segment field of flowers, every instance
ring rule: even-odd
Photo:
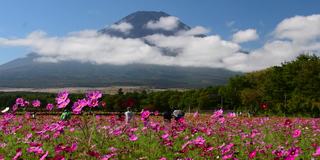
[[[1,115],[0,124],[0,159],[11,159],[15,160],[22,159],[53,159],[57,160],[68,159],[126,159],[147,159],[152,160],[181,159],[185,160],[212,159],[234,160],[251,159],[282,159],[289,160],[300,159],[307,160],[320,158],[320,119],[302,118],[267,117],[240,117],[233,113],[223,113],[223,110],[218,110],[211,114],[188,114],[178,121],[164,122],[158,112],[143,111],[140,115],[136,115],[131,123],[125,123],[123,119],[115,115],[107,116],[100,116],[90,112],[84,112],[84,108],[99,107],[101,94],[96,91],[87,94],[85,98],[72,103],[68,98],[68,92],[60,92],[56,99],[56,104],[45,104],[48,111],[55,107],[63,109],[71,105],[73,114],[71,119],[63,121],[57,116],[47,116],[43,115],[33,118],[28,111],[23,115],[16,115],[15,112],[21,110],[25,107],[41,107],[41,102],[36,100],[29,103],[20,97],[9,111]]]

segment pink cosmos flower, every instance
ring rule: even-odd
[[[295,158],[299,156],[300,148],[296,147],[292,147],[294,148],[290,148],[287,153],[287,157],[285,157],[285,160],[295,160]]]
[[[63,92],[59,92],[56,98],[56,102],[57,104],[61,104],[62,102],[66,101],[69,95],[68,91],[61,91]]]
[[[191,142],[195,145],[200,146],[204,145],[206,141],[205,140],[203,137],[200,136],[198,137],[194,140]]]
[[[32,137],[32,133],[30,133],[26,135],[26,139],[30,139]]]
[[[223,145],[218,148],[221,148],[221,151],[223,155],[231,151],[231,149],[234,145],[235,144],[231,143],[227,145]]]
[[[72,106],[73,112],[75,114],[80,114],[82,110],[87,104],[87,100],[86,99],[83,99],[79,100],[73,104],[73,108]]]
[[[106,155],[105,155],[100,159],[103,160],[111,160],[109,159],[113,157],[117,155],[115,153],[111,153]]]
[[[47,150],[45,154],[41,156],[40,160],[45,160],[49,153]]]
[[[86,97],[90,100],[97,100],[102,97],[102,95],[101,91],[89,91],[86,95]]]
[[[32,106],[35,107],[40,107],[41,103],[39,100],[35,100],[33,101],[32,102]]]
[[[59,109],[64,108],[70,103],[70,99],[69,98],[64,101],[58,104],[58,107]]]
[[[221,109],[216,111],[215,111],[212,116],[212,118],[218,118],[223,115],[223,110]]]
[[[53,109],[54,105],[50,103],[48,105],[47,103],[46,109],[50,111]]]
[[[122,134],[122,130],[120,129],[116,129],[111,133],[115,136],[118,136]]]
[[[138,139],[138,137],[136,135],[132,134],[133,135],[129,135],[129,140],[132,141],[137,141]]]
[[[315,157],[320,157],[320,146],[318,146],[315,153],[311,154]]]
[[[22,155],[22,150],[23,149],[19,148],[16,150],[16,155],[11,159],[13,160],[18,160]]]
[[[256,156],[257,152],[255,149],[254,152],[253,150],[250,154],[249,152],[249,159],[252,159]]]
[[[55,155],[53,158],[53,160],[65,160],[65,157],[61,155]]]
[[[236,115],[233,111],[232,113],[228,113],[227,116],[227,117],[231,118],[236,117]]]
[[[292,136],[294,138],[300,137],[301,133],[301,130],[297,129],[293,131]]]
[[[222,160],[224,160],[231,159],[233,156],[232,152],[231,154],[224,155],[222,158]]]
[[[16,105],[13,105],[12,109],[13,111],[14,112],[18,110],[18,105],[14,104]]]
[[[144,110],[141,114],[142,121],[143,120],[145,120],[149,118],[150,114],[150,112],[148,110]]]
[[[24,106],[29,106],[30,102],[29,104],[29,101],[25,101],[24,104]]]
[[[88,106],[91,107],[95,107],[99,105],[99,103],[97,99],[89,99],[88,102]]]
[[[43,151],[41,147],[37,146],[38,147],[30,147],[26,150],[28,151],[26,152],[33,153],[40,155],[43,154]]]
[[[16,101],[16,103],[14,104],[19,105],[23,107],[25,106],[25,103],[23,102],[25,102],[23,98],[17,98]]]
[[[162,135],[161,138],[166,140],[167,138],[168,140],[169,135],[170,134],[166,133]]]
[[[158,160],[167,160],[167,158],[163,157],[162,157]]]
[[[74,144],[73,142],[71,146],[66,146],[64,150],[65,151],[70,153],[76,151],[77,147],[77,143],[75,142]]]

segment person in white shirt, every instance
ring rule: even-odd
[[[131,111],[130,107],[128,107],[126,112],[124,113],[125,115],[125,123],[128,124],[131,122],[134,116],[133,112]]]

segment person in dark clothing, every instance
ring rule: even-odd
[[[163,114],[163,118],[165,122],[171,122],[172,116],[172,112],[169,110],[165,111]]]

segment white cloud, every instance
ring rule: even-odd
[[[248,71],[259,70],[268,67],[276,65],[280,65],[282,62],[294,60],[299,55],[310,51],[319,56],[320,56],[320,24],[320,15],[312,15],[310,16],[297,16],[290,18],[284,20],[279,23],[274,31],[274,37],[271,39],[260,48],[252,51],[250,54],[236,54],[223,60],[231,70]]]
[[[259,38],[259,35],[258,35],[256,30],[254,29],[248,29],[246,30],[241,30],[237,32],[234,34],[233,35],[232,41],[236,42],[237,43],[241,43],[255,40]]]
[[[183,30],[178,32],[177,35],[193,36],[196,35],[202,35],[206,34],[210,32],[210,30],[201,26],[197,26],[193,28],[192,28],[189,30]]]
[[[166,31],[172,30],[178,27],[178,25],[179,19],[177,17],[171,16],[167,16],[169,17],[159,17],[161,18],[157,21],[149,21],[146,25],[147,28],[150,29],[159,29],[168,30]]]
[[[232,55],[232,54],[240,49],[240,46],[232,42],[224,41],[220,37],[216,35],[208,36],[201,38],[202,37],[184,36],[172,36],[157,35],[153,35],[146,37],[146,41],[147,40],[160,47],[175,49],[181,50],[177,57],[174,57],[174,61],[173,65],[186,66],[209,67],[223,67],[225,66],[221,63],[221,59]]]
[[[320,31],[316,30],[320,22],[319,15],[303,16],[288,18],[279,23],[273,32],[273,36],[260,48],[253,50],[248,54],[238,52],[242,49],[239,43],[254,39],[255,36],[242,36],[242,40],[228,41],[223,39],[218,35],[210,35],[203,37],[194,37],[195,34],[205,33],[207,30],[202,27],[197,27],[185,32],[180,32],[176,35],[172,36],[168,36],[156,34],[141,38],[118,38],[99,34],[95,31],[89,30],[71,33],[63,37],[48,36],[45,32],[39,31],[34,32],[23,38],[10,39],[4,38],[0,38],[0,46],[23,46],[30,47],[33,51],[38,53],[40,57],[37,61],[57,63],[61,61],[74,60],[82,62],[87,62],[99,64],[112,64],[121,65],[137,63],[142,64],[151,64],[164,65],[224,68],[237,71],[251,71],[263,69],[270,66],[282,64],[281,62],[292,60],[297,56],[307,51],[315,51],[320,57]],[[165,48],[178,51],[177,56],[165,56],[159,48]],[[153,45],[146,44],[145,41],[152,43]],[[309,29],[311,33],[306,33]],[[298,26],[292,25],[297,24]]]
[[[129,33],[132,28],[133,30],[133,28],[132,24],[126,22],[122,22],[118,24],[114,24],[110,26],[110,28],[124,33]]]
[[[312,15],[310,16],[297,16],[283,20],[282,22],[278,24],[276,28],[274,33],[276,38],[289,39],[298,42],[306,42],[314,40],[319,38],[320,36],[320,15]]]

